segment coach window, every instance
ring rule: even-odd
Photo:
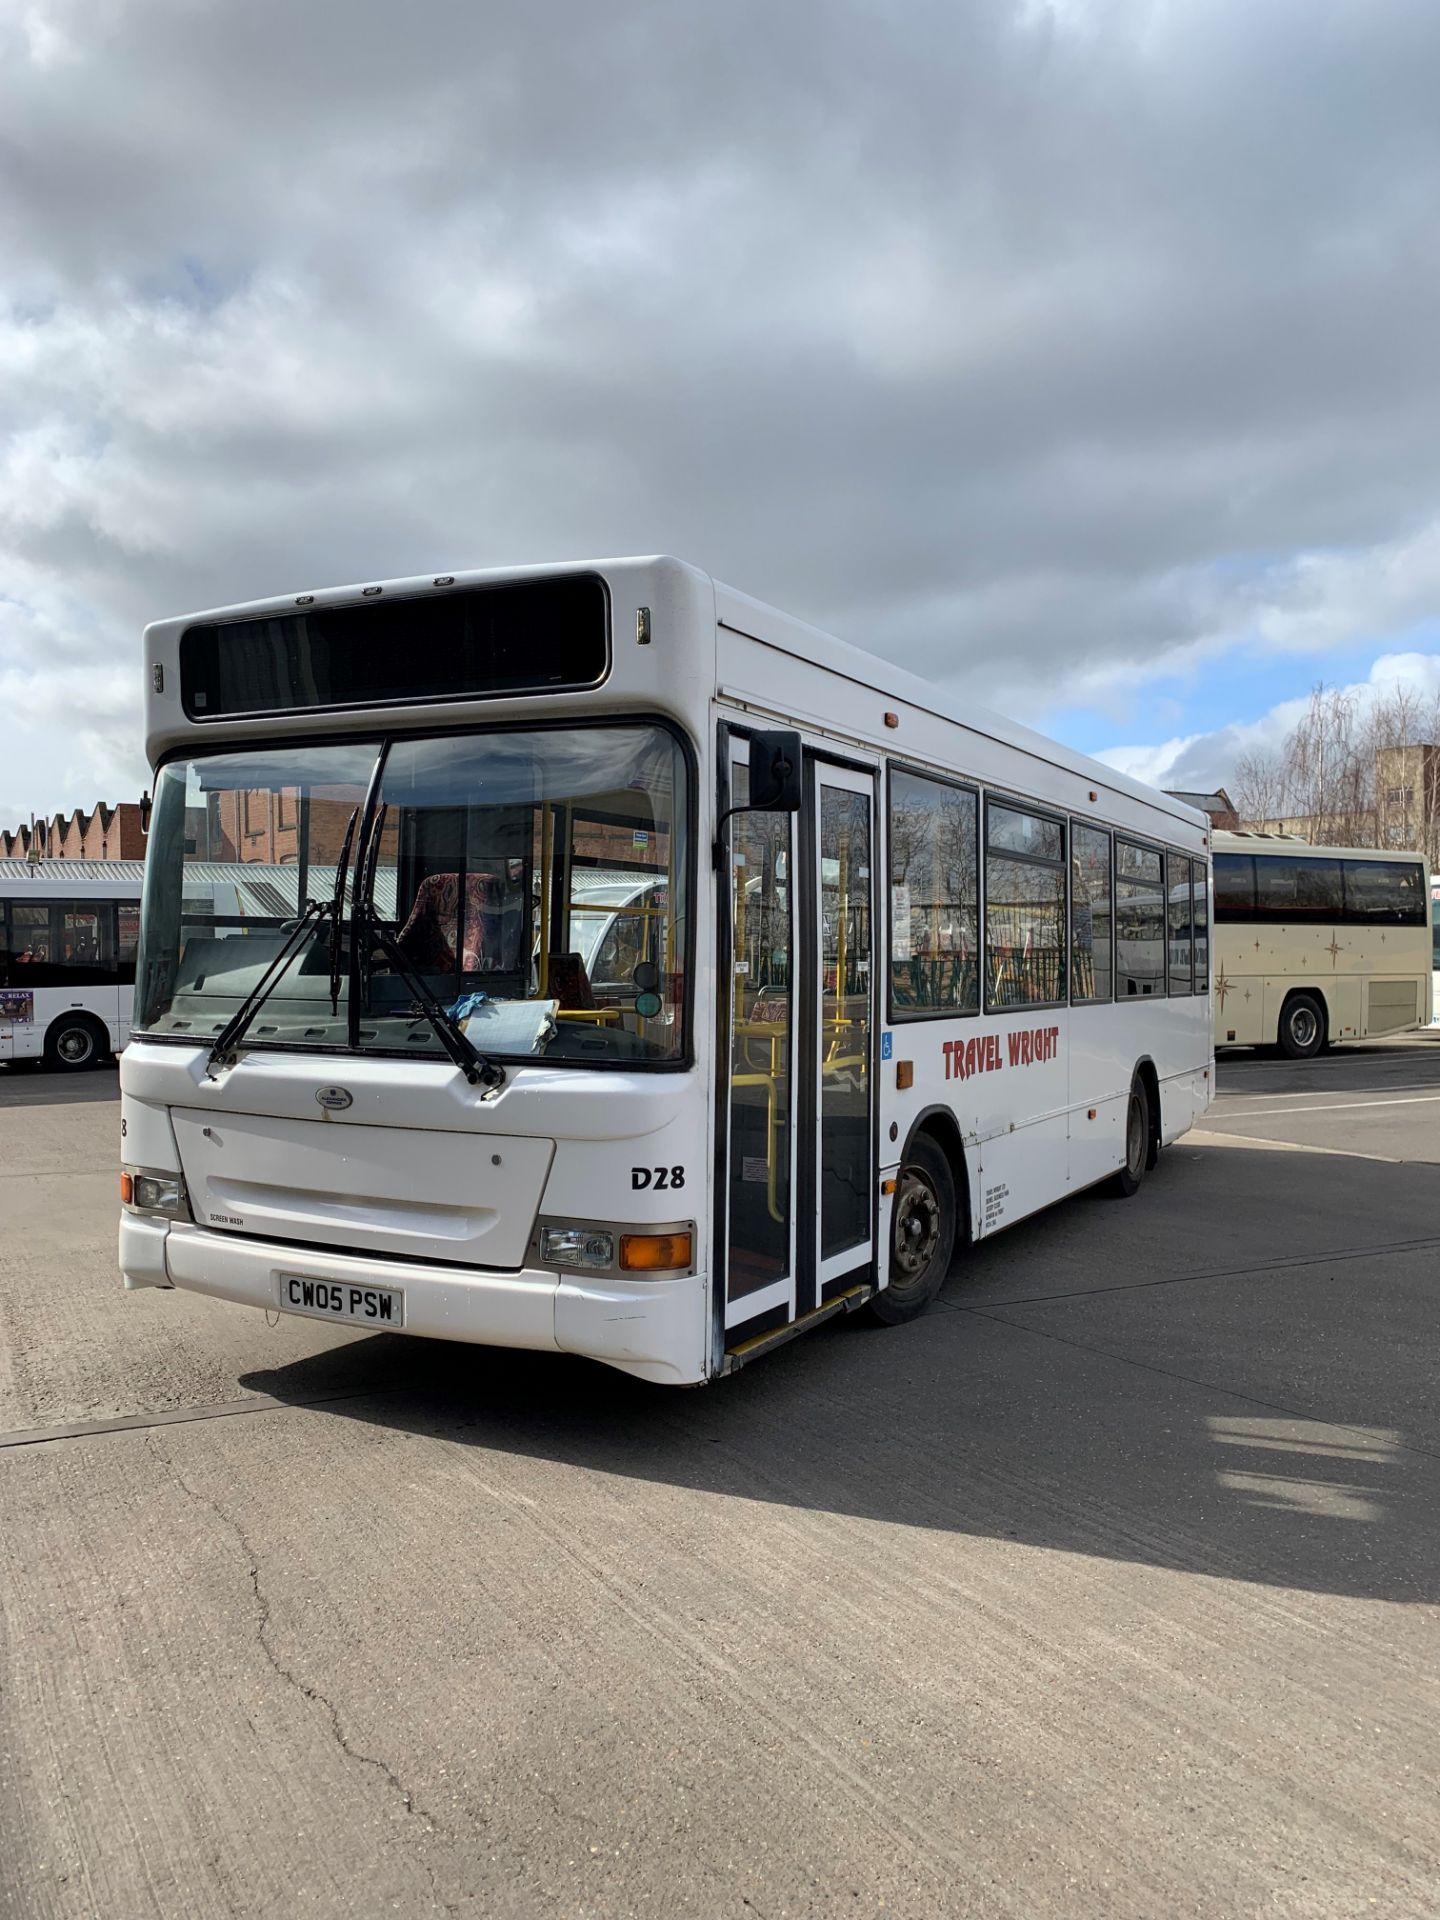
[[[992,1010],[1063,1003],[1066,997],[1066,905],[1065,830],[1061,821],[1001,802],[987,801],[985,936],[986,1006]]]
[[[1215,921],[1252,919],[1255,912],[1256,887],[1255,878],[1255,858],[1251,855],[1217,853],[1213,860]]]
[[[929,1014],[977,1011],[979,1006],[977,808],[976,792],[892,767],[889,778],[889,839],[891,994],[892,1014],[897,1020]]]
[[[1111,837],[1105,830],[1071,822],[1071,995],[1074,1003],[1103,1002],[1113,999]]]
[[[1163,857],[1159,851],[1116,840],[1116,952],[1117,996],[1122,998],[1164,995],[1166,972],[1166,912]]]
[[[1428,919],[1423,867],[1397,862],[1344,862],[1344,919],[1349,924],[1425,926]]]
[[[1169,992],[1171,996],[1189,996],[1193,990],[1192,894],[1189,859],[1170,851],[1166,856]]]
[[[1303,856],[1260,857],[1256,864],[1256,916],[1264,921],[1336,923],[1343,918],[1343,898],[1340,860]]]
[[[1206,865],[1201,861],[1191,861],[1192,922],[1194,931],[1194,986],[1197,993],[1208,995],[1210,989],[1209,972],[1209,909]]]

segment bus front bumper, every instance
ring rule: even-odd
[[[688,1384],[706,1379],[704,1276],[641,1282],[594,1281],[533,1268],[508,1273],[373,1259],[233,1236],[190,1225],[123,1213],[120,1230],[120,1266],[126,1288],[175,1287],[274,1312],[290,1312],[283,1283],[292,1276],[349,1287],[399,1290],[404,1295],[404,1334],[502,1347],[586,1355],[657,1383]],[[336,1318],[341,1330],[377,1331],[372,1322]]]

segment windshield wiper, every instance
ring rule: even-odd
[[[506,1076],[502,1066],[481,1054],[465,1032],[444,1008],[405,954],[391,930],[362,907],[355,914],[356,938],[363,927],[368,944],[373,941],[414,995],[417,1009],[430,1025],[445,1051],[471,1084],[479,1084],[489,1091],[496,1091],[504,1084]]]
[[[333,901],[312,899],[305,904],[298,919],[293,923],[281,948],[255,986],[214,1040],[209,1054],[208,1067],[212,1074],[218,1066],[233,1060],[233,1052],[255,1017],[273,992],[304,943],[307,935],[335,910]]]
[[[282,978],[311,930],[317,929],[327,917],[330,921],[330,988],[333,1016],[338,1015],[341,946],[343,926],[345,882],[348,876],[351,850],[360,810],[356,808],[348,822],[337,867],[335,889],[330,899],[313,899],[306,902],[282,946],[259,981],[213,1042],[208,1063],[211,1072],[232,1056],[235,1048]]]
[[[360,813],[358,806],[350,817],[343,840],[341,853],[336,868],[336,887],[330,903],[330,994],[332,1005],[332,1017],[337,1017],[341,980],[341,957],[345,886],[349,871],[352,843]]]
[[[427,1021],[447,1054],[471,1085],[479,1084],[489,1092],[497,1092],[507,1079],[503,1067],[482,1055],[459,1025],[442,1006],[400,946],[394,930],[383,923],[373,911],[373,892],[380,844],[387,807],[382,804],[371,825],[365,871],[352,897],[352,937],[360,957],[360,979],[368,986],[370,952],[376,944],[413,994],[420,1013]]]

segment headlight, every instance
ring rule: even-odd
[[[578,1227],[544,1227],[541,1236],[541,1258],[548,1263],[562,1266],[607,1269],[614,1265],[614,1235],[603,1230]]]
[[[191,1216],[183,1177],[177,1174],[124,1167],[120,1175],[120,1193],[123,1206],[133,1211],[149,1213],[159,1213],[188,1220]]]

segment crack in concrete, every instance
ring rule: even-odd
[[[326,1713],[333,1741],[348,1760],[374,1770],[400,1799],[407,1815],[424,1821],[426,1831],[447,1838],[454,1838],[430,1809],[421,1803],[384,1759],[354,1746],[347,1734],[337,1705],[322,1690],[303,1679],[281,1658],[270,1639],[271,1603],[262,1585],[259,1555],[241,1523],[214,1500],[191,1484],[151,1434],[144,1434],[145,1443],[186,1496],[220,1520],[231,1531],[247,1559],[250,1584],[257,1611],[256,1641],[276,1676]],[[434,1903],[449,1916],[459,1914],[460,1908],[441,1894],[432,1866],[421,1857],[418,1862],[428,1879]]]

